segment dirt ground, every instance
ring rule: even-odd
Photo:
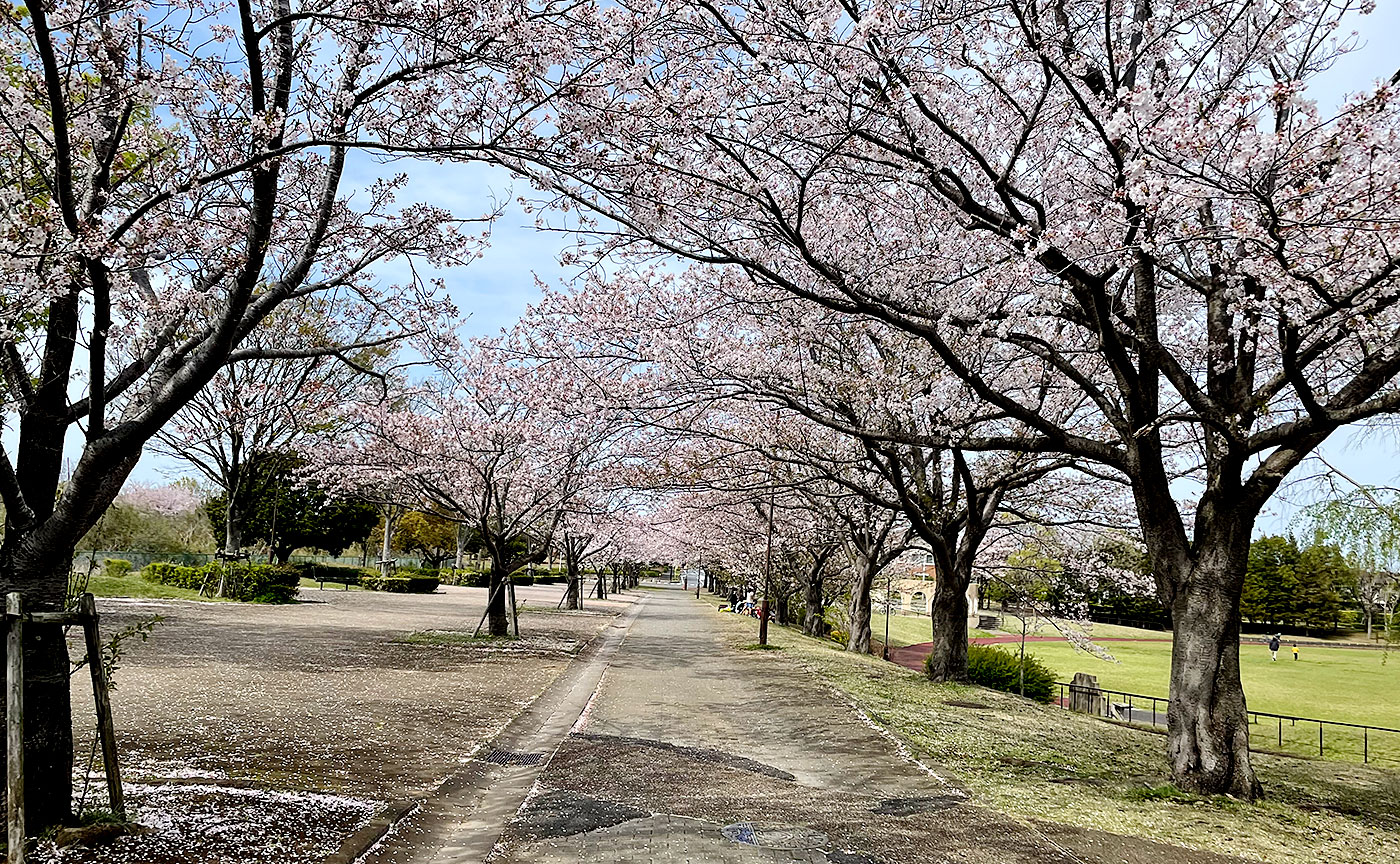
[[[49,855],[64,861],[314,862],[335,851],[346,836],[389,803],[423,795],[529,703],[631,598],[591,602],[587,613],[553,612],[562,586],[520,588],[522,640],[470,640],[485,605],[485,589],[443,587],[434,595],[402,595],[303,588],[301,603],[285,606],[170,601],[100,600],[104,638],[137,621],[163,615],[148,641],[130,640],[114,679],[113,707],[132,817],[157,830],[151,836],[122,838],[99,853],[73,850]],[[82,794],[92,748],[91,698],[86,674],[73,677],[78,793]],[[85,793],[84,808],[105,807],[105,788],[95,772]]]

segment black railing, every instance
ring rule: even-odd
[[[1309,756],[1312,751],[1311,736],[1287,735],[1285,731],[1312,724],[1317,726],[1316,754],[1324,758],[1330,748],[1335,758],[1361,756],[1363,763],[1382,760],[1400,762],[1400,729],[1250,710],[1248,714],[1251,725],[1251,748],[1268,749],[1256,743],[1257,737],[1276,746],[1279,751],[1297,756],[1304,745]],[[1139,723],[1154,726],[1166,726],[1169,698],[1056,681],[1059,691],[1058,705],[1120,722]]]

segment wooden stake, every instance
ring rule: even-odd
[[[8,861],[12,864],[23,864],[25,857],[23,692],[24,676],[22,600],[20,594],[12,592],[6,595],[6,619],[7,627],[6,648],[7,662],[6,671],[7,797]]]
[[[86,617],[83,627],[93,688],[98,727],[111,811],[122,821],[126,820],[123,791],[120,777],[118,754],[109,693],[109,686],[104,665],[98,625],[98,616],[93,595],[85,592],[80,601],[80,609]]]

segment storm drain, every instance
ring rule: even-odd
[[[725,838],[734,842],[765,848],[781,850],[804,850],[821,849],[827,845],[828,839],[824,833],[803,827],[757,826],[751,823],[736,823],[722,827],[721,832]]]
[[[544,763],[547,753],[532,753],[513,751],[494,748],[483,757],[483,761],[491,764],[504,765],[538,766]]]

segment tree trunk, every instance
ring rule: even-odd
[[[928,672],[930,679],[936,682],[965,681],[967,676],[968,614],[966,592],[970,579],[967,566],[955,566],[948,571],[938,573],[930,612],[932,621],[933,648],[929,661]]]
[[[466,524],[459,524],[456,529],[455,534],[456,545],[454,561],[454,569],[459,570],[463,569],[466,551],[466,544],[470,534],[470,530]]]
[[[872,560],[863,556],[856,562],[849,606],[849,632],[846,646],[848,651],[865,654],[870,652],[871,630],[871,590],[876,571]]]
[[[1168,728],[1168,749],[1173,778],[1179,789],[1200,794],[1227,794],[1254,801],[1263,791],[1252,767],[1249,750],[1249,725],[1239,668],[1239,610],[1250,531],[1244,530],[1243,541],[1206,545],[1188,578],[1177,591],[1172,608],[1174,625]]]
[[[25,778],[26,832],[32,837],[51,827],[71,823],[73,741],[69,681],[70,661],[61,625],[26,623],[24,627]],[[61,611],[67,589],[69,571],[75,550],[71,548],[45,558],[46,564],[38,564],[39,556],[24,553],[25,539],[11,525],[0,551],[0,596],[15,590],[22,594],[26,612]],[[0,662],[0,690],[4,685],[4,664]],[[4,704],[0,699],[0,720],[4,717]],[[4,741],[0,735],[0,757],[3,757]]]
[[[504,637],[509,635],[509,613],[506,580],[509,574],[504,563],[493,554],[488,582],[488,614],[487,618],[488,634],[494,637]]]
[[[803,632],[809,636],[820,638],[826,636],[826,622],[824,616],[825,607],[823,595],[823,579],[820,569],[814,568],[808,574],[804,587],[804,605]]]
[[[384,525],[383,536],[380,553],[380,566],[381,574],[387,577],[391,575],[392,559],[392,538],[401,512],[399,508],[391,505],[384,510]]]
[[[566,555],[565,563],[566,575],[566,589],[564,601],[564,608],[570,610],[582,610],[581,596],[582,598],[580,573],[577,561]]]
[[[223,550],[230,560],[235,560],[242,546],[242,521],[243,515],[237,504],[235,495],[228,494],[225,509],[225,534]]]

